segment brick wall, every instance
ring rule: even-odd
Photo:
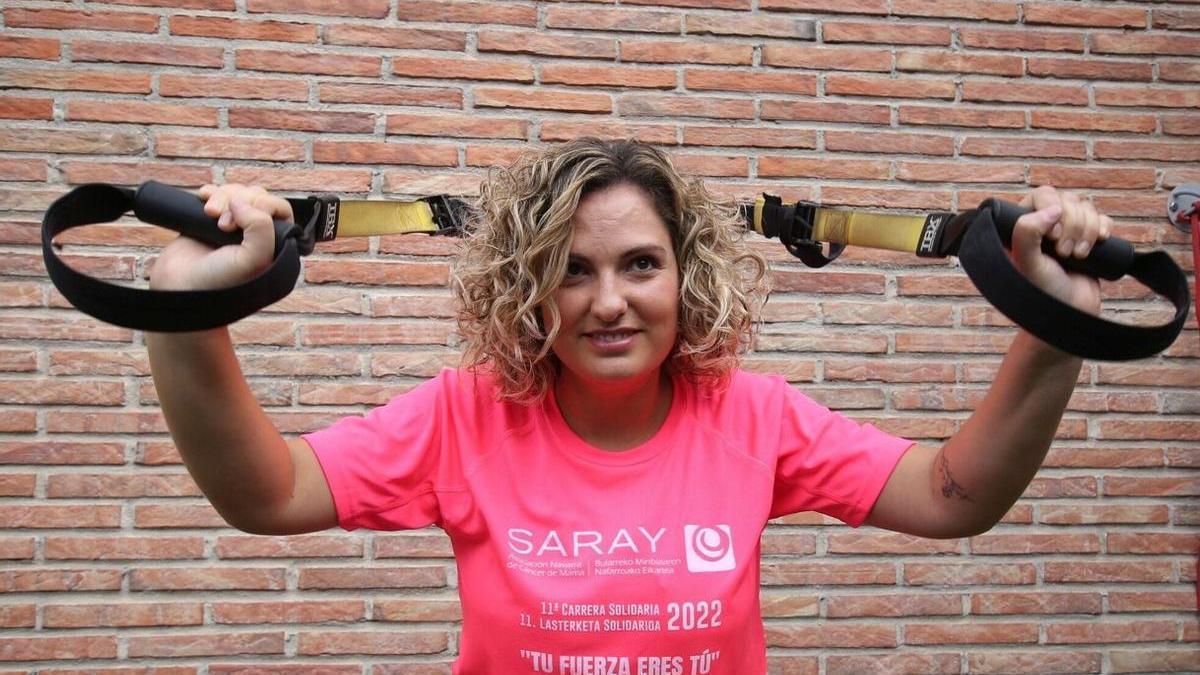
[[[253,182],[290,193],[324,190],[379,197],[474,192],[484,170],[530,146],[584,135],[635,136],[668,147],[681,165],[725,194],[747,198],[763,191],[832,204],[910,208],[970,207],[984,196],[1016,196],[1031,185],[1051,183],[1089,194],[1140,247],[1166,248],[1191,271],[1186,237],[1165,225],[1166,193],[1200,174],[1200,5],[1186,2],[1012,2],[1004,0],[686,0],[585,3],[358,0],[129,0],[113,2],[5,1],[0,38],[0,672],[222,673],[241,665],[346,673],[443,673],[456,651],[456,576],[447,541],[438,531],[256,538],[225,528],[181,467],[156,407],[141,333],[101,324],[70,308],[46,280],[37,243],[40,212],[69,186],[90,181],[135,184],[150,177],[190,188],[211,181]],[[1200,518],[1200,340],[1195,320],[1162,356],[1130,364],[1088,362],[1045,467],[1000,527],[970,540],[924,541],[801,513],[772,524],[765,535],[762,596],[773,670],[782,673],[938,672],[947,673],[1199,671],[1195,576]],[[776,289],[749,367],[784,374],[818,400],[891,431],[936,443],[953,433],[985,391],[1013,328],[980,298],[956,264],[860,250],[817,272],[801,268],[774,242],[758,242],[774,263]],[[458,358],[446,281],[453,241],[415,236],[328,244],[307,260],[300,286],[287,300],[232,327],[253,388],[282,431],[293,435],[383,402]],[[166,233],[127,223],[76,230],[64,238],[69,262],[92,275],[125,282],[142,281]],[[1128,321],[1160,321],[1169,311],[1135,284],[1106,285],[1109,312]]]

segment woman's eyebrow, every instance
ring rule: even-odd
[[[648,254],[662,256],[666,256],[667,250],[664,246],[656,244],[647,244],[632,247],[621,253],[619,257],[622,259],[626,259],[640,255],[646,255]],[[568,261],[577,261],[586,262],[590,260],[589,256],[583,253],[576,252],[572,252],[568,254]]]

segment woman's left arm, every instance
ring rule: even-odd
[[[870,525],[925,537],[946,538],[969,536],[986,531],[998,522],[1026,489],[1044,459],[1078,377],[1083,362],[1020,330],[1003,360],[995,380],[981,404],[960,429],[940,448],[921,445],[911,448],[898,463],[866,521]],[[1058,255],[1085,258],[1096,241],[1110,235],[1112,220],[1075,195],[1044,187],[1034,190],[1021,204],[1035,210],[1019,220],[1014,228],[1011,256],[1016,267],[1040,289],[1083,311],[1099,314],[1100,300],[1098,281],[1086,275],[1068,272],[1052,257],[1040,250],[1044,237],[1055,242]]]

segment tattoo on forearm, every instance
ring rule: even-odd
[[[942,475],[943,481],[941,490],[944,497],[949,498],[956,497],[969,502],[973,501],[962,486],[956,482],[951,474],[947,458],[944,452],[940,454],[939,468]]]

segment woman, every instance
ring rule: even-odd
[[[259,408],[240,373],[227,331],[147,336],[154,378],[172,435],[194,478],[222,515],[236,528],[263,534],[301,533],[333,527],[395,529],[440,525],[450,536],[459,570],[464,626],[455,672],[664,673],[746,673],[766,671],[759,601],[759,535],[769,518],[804,509],[925,537],[963,537],[990,529],[1022,493],[1044,456],[1080,369],[1081,361],[1019,332],[984,402],[943,448],[919,446],[829,412],[778,379],[738,371],[735,361],[749,334],[764,263],[741,246],[734,211],[712,201],[698,181],[681,178],[661,151],[639,143],[581,140],[554,147],[494,176],[482,189],[479,220],[460,260],[456,283],[467,367],[448,371],[365,416],[349,418],[300,439],[284,440]],[[184,238],[165,249],[150,278],[154,288],[213,288],[231,285],[262,269],[272,257],[272,217],[291,217],[287,202],[256,188],[207,186],[200,192],[224,229],[245,229],[243,244],[214,251]],[[1076,197],[1040,187],[1023,202],[1035,209],[1015,226],[1013,261],[1037,286],[1087,312],[1100,310],[1096,281],[1066,272],[1039,247],[1048,236],[1063,255],[1083,256],[1112,223]]]

